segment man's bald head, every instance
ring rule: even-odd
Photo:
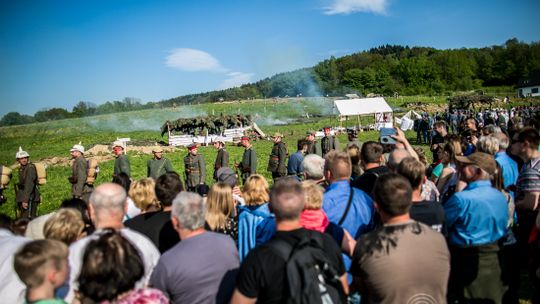
[[[123,214],[125,211],[125,205],[127,197],[126,191],[120,186],[116,184],[110,183],[105,183],[95,188],[91,195],[89,199],[90,204],[95,213],[99,214],[105,211],[114,212],[119,212]]]

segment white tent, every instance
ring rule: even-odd
[[[363,98],[340,100],[335,100],[334,102],[336,114],[343,116],[353,116],[374,115],[375,121],[375,124],[369,127],[377,130],[383,127],[392,128],[392,115],[393,111],[383,97],[377,97],[373,98]]]
[[[397,125],[398,123],[403,131],[409,130],[412,130],[414,125],[414,120],[422,117],[421,116],[421,115],[416,112],[412,110],[410,110],[404,115],[403,115],[401,119],[397,117],[395,119]]]

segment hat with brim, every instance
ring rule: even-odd
[[[197,148],[197,144],[195,143],[193,143],[187,146],[188,150],[193,150]]]
[[[495,174],[497,171],[497,167],[496,162],[493,157],[493,156],[487,153],[481,152],[476,152],[468,156],[456,156],[456,161],[461,164],[469,165],[473,165],[477,166],[485,171],[491,175]]]
[[[160,147],[156,147],[152,149],[152,152],[155,153],[162,153],[163,151],[164,150]]]
[[[26,158],[29,157],[29,154],[25,151],[22,150],[22,147],[19,147],[19,151],[16,154],[16,159]]]
[[[83,154],[84,154],[85,150],[83,146],[82,147],[81,142],[79,142],[79,144],[74,145],[70,151],[71,152],[77,151]]]

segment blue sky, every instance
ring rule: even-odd
[[[127,97],[139,98],[144,102],[166,99],[182,95],[235,86],[267,77],[277,73],[310,66],[333,55],[340,56],[364,50],[384,44],[394,44],[443,48],[478,47],[503,44],[507,39],[515,37],[524,42],[540,41],[540,1],[456,0],[449,1],[423,0],[241,0],[211,1],[122,0],[54,1],[0,0],[0,115],[13,111],[30,115],[43,108],[60,107],[70,110],[79,100],[98,104]]]

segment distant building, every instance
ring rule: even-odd
[[[518,97],[524,98],[525,97],[531,97],[540,96],[540,72],[531,75],[527,78],[523,78],[518,81],[518,84],[516,88],[517,90]]]

